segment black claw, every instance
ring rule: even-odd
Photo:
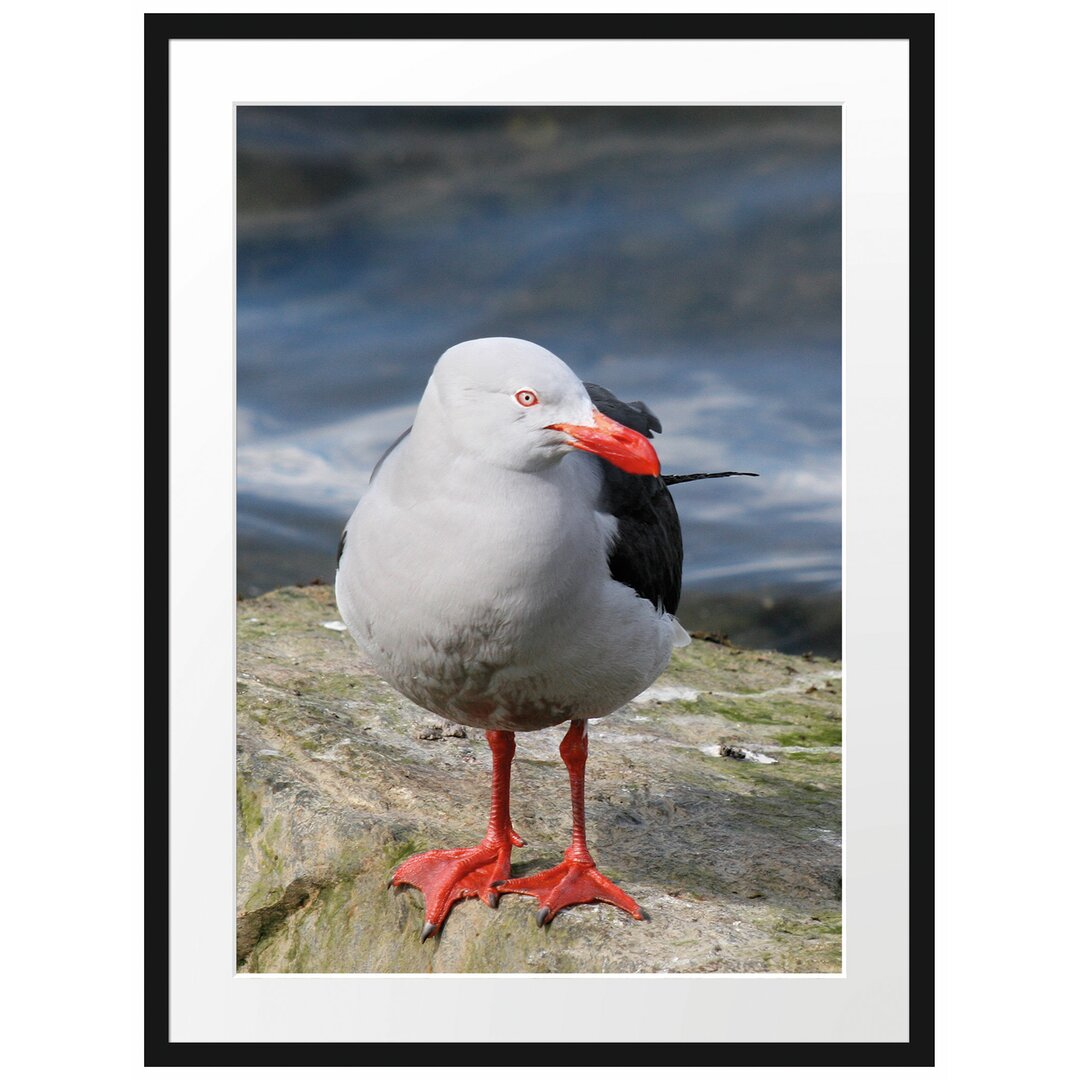
[[[536,921],[538,926],[543,927],[551,910],[547,907],[541,907],[536,914]]]
[[[508,879],[504,879],[500,880],[491,882],[491,886],[493,889],[501,886],[505,884]]]
[[[436,925],[426,921],[421,934],[421,942],[424,942],[437,931]]]

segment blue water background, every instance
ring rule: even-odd
[[[656,444],[666,473],[730,469],[759,472],[761,478],[706,481],[673,488],[686,536],[685,622],[717,631],[735,627],[747,643],[839,653],[841,538],[841,178],[840,109],[796,107],[483,107],[250,107],[237,110],[238,589],[248,596],[282,584],[332,579],[337,538],[380,452],[408,424],[435,359],[451,344],[488,335],[526,337],[558,353],[582,378],[648,404],[664,423]]]

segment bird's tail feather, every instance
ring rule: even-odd
[[[756,477],[760,474],[750,472],[723,471],[725,472],[712,472],[676,475],[661,475],[660,479],[668,486],[685,482],[708,478],[725,478],[733,476],[745,476]]]

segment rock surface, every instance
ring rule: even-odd
[[[637,701],[591,725],[586,794],[590,845],[599,867],[639,901],[650,921],[636,922],[606,904],[565,909],[546,929],[536,926],[532,898],[505,895],[495,911],[472,899],[455,906],[440,937],[421,943],[422,901],[416,890],[386,891],[390,870],[412,851],[475,844],[487,821],[490,758],[483,731],[446,724],[411,704],[379,679],[342,627],[329,586],[281,589],[238,604],[237,965],[242,972],[831,972],[841,970],[841,677],[838,663],[739,649],[699,639],[676,653],[666,674]],[[515,852],[514,873],[527,874],[558,862],[570,836],[570,811],[566,775],[557,748],[565,727],[520,735],[512,775],[512,816],[528,846]]]

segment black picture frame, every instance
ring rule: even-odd
[[[159,389],[167,376],[169,349],[169,44],[177,39],[560,39],[901,39],[909,42],[910,192],[910,356],[919,356],[919,369],[932,376],[934,349],[934,16],[930,14],[625,15],[598,21],[596,15],[424,15],[422,20],[401,15],[261,14],[147,14],[144,21],[145,101],[145,296],[146,436],[146,545],[157,553],[156,567],[168,556],[168,487],[155,482],[169,466],[169,417]],[[169,852],[164,842],[169,821],[168,716],[161,716],[162,686],[168,681],[167,648],[159,636],[147,636],[145,725],[146,903],[144,1064],[148,1065],[322,1066],[359,1064],[357,1048],[396,1050],[395,1064],[442,1064],[461,1060],[473,1044],[401,1043],[205,1043],[169,1041],[169,949],[161,940],[161,926],[168,927]],[[672,1066],[670,1047],[677,1045],[686,1064],[700,1059],[691,1050],[721,1050],[722,1065],[787,1066],[931,1066],[934,1062],[934,762],[931,754],[911,752],[908,784],[910,810],[909,983],[910,1038],[907,1042],[609,1043],[574,1046],[576,1063]],[[933,621],[924,615],[933,598],[933,486],[928,480],[934,456],[932,379],[923,379],[911,402],[910,562],[920,569],[910,596],[911,625],[921,629],[910,641],[911,667],[923,685],[934,664]],[[147,625],[161,625],[166,598],[147,577]],[[572,1044],[512,1044],[515,1061],[534,1048],[539,1063]],[[920,731],[933,722],[932,705],[920,705]],[[596,25],[610,26],[610,34],[596,34]]]

